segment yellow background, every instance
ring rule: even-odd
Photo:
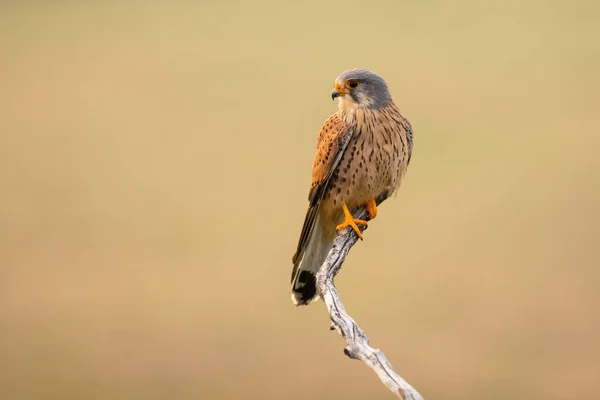
[[[387,79],[394,99],[415,129],[413,160],[398,196],[385,202],[361,242],[353,250],[336,282],[348,309],[400,373],[428,399],[596,399],[600,393],[600,97],[600,8],[597,1],[348,1],[242,1],[2,2],[0,15],[0,398],[18,399],[392,399],[370,369],[343,356],[344,340],[328,330],[329,321],[322,302],[296,310],[289,299],[291,262],[305,211],[316,137],[322,122],[337,109],[329,96],[335,77],[345,69],[365,66]]]

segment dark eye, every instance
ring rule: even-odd
[[[360,83],[356,80],[350,80],[346,82],[346,87],[349,89],[356,89],[359,85]]]

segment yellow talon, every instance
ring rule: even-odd
[[[377,206],[374,198],[372,197],[371,197],[366,204],[366,207],[369,217],[370,220],[375,218],[377,215]]]
[[[362,225],[367,226],[367,221],[364,220],[354,219],[349,210],[345,202],[343,205],[344,218],[344,222],[336,227],[338,231],[347,227],[348,226],[352,227],[352,228],[360,239],[363,239],[361,232],[357,225],[358,224]]]

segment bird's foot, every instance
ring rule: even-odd
[[[357,224],[364,225],[362,226],[367,226],[367,221],[364,220],[354,219],[347,206],[345,202],[343,205],[344,218],[344,222],[336,227],[337,232],[338,231],[345,228],[349,226],[354,230],[358,237],[362,240],[363,238],[362,234]]]
[[[368,213],[369,219],[370,220],[374,219],[377,215],[377,207],[375,199],[371,197],[366,204],[366,209]]]

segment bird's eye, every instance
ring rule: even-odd
[[[358,87],[360,83],[356,80],[348,80],[345,85],[347,88],[352,90],[357,88]]]

